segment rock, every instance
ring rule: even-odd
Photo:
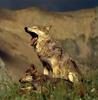
[[[61,42],[65,52],[67,52],[70,56],[74,57],[79,55],[80,51],[79,52],[79,48],[75,39],[67,38],[69,39],[66,39],[62,41]]]
[[[2,91],[3,94],[4,90],[6,93],[7,88],[8,90],[11,85],[12,83],[12,81],[10,77],[7,73],[7,69],[6,69],[4,61],[0,58],[0,91]],[[0,94],[1,94],[1,93],[0,93]]]

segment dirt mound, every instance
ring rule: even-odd
[[[8,70],[9,75],[13,77],[13,80],[18,80],[26,68],[32,63],[33,63],[38,66],[39,66],[38,70],[42,71],[42,67],[40,62],[37,57],[37,56],[34,52],[32,47],[30,47],[28,43],[29,43],[30,37],[24,32],[24,28],[25,26],[36,25],[52,25],[51,32],[50,30],[50,35],[57,39],[58,39],[62,42],[63,40],[63,47],[65,48],[65,49],[73,58],[78,59],[78,58],[82,61],[81,59],[86,59],[94,57],[96,57],[93,59],[98,59],[97,43],[97,37],[95,42],[92,42],[97,35],[98,29],[97,30],[98,22],[98,12],[96,8],[95,9],[83,10],[71,12],[56,13],[43,11],[39,9],[35,8],[29,8],[27,9],[11,11],[2,9],[0,11],[0,55],[4,61]],[[91,63],[96,65],[94,60],[93,61],[90,59],[92,61]],[[69,39],[70,41],[65,42],[67,41],[64,40]],[[73,47],[73,50],[71,50],[71,47]],[[66,42],[67,43],[68,44],[64,45]],[[89,46],[88,44],[90,43],[91,45]],[[91,44],[93,43],[97,45],[95,45]],[[89,42],[90,40],[91,42],[91,43]],[[85,63],[84,62],[80,62],[83,63]],[[93,55],[92,53],[93,51]]]

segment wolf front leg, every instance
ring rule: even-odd
[[[44,74],[47,75],[51,76],[53,73],[53,71],[51,63],[46,57],[39,57],[41,62],[42,62],[44,69]]]
[[[49,72],[45,66],[44,69],[43,74],[45,75],[49,75]]]
[[[44,69],[44,75],[47,75],[52,76],[53,72],[53,70],[49,62],[45,61],[42,61],[42,62]]]

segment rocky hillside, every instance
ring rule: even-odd
[[[5,65],[8,70],[9,75],[12,76],[13,80],[17,80],[21,76],[23,71],[32,63],[33,63],[38,66],[39,70],[42,71],[42,67],[41,64],[33,50],[33,48],[29,46],[29,42],[30,38],[24,31],[24,27],[26,26],[39,25],[51,25],[52,27],[50,31],[50,35],[59,40],[60,40],[63,46],[64,50],[70,54],[70,56],[71,56],[78,61],[78,63],[94,67],[98,66],[97,60],[98,58],[98,33],[97,35],[98,29],[98,12],[97,8],[86,10],[77,11],[71,12],[62,12],[64,13],[57,12],[59,13],[48,12],[35,8],[29,8],[27,9],[12,11],[7,10],[3,9],[0,10],[0,57],[4,60],[5,64]]]

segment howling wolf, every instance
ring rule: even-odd
[[[61,46],[58,41],[54,40],[48,33],[49,33],[50,27],[46,26],[35,26],[31,27],[26,27],[24,28],[26,32],[30,34],[32,38],[31,39],[31,44],[34,48],[34,49],[43,65],[44,69],[44,74],[53,76],[55,78],[60,78],[68,80],[72,82],[78,82],[82,80],[82,75],[77,65],[73,59],[71,58],[66,54],[64,54],[64,53]]]

